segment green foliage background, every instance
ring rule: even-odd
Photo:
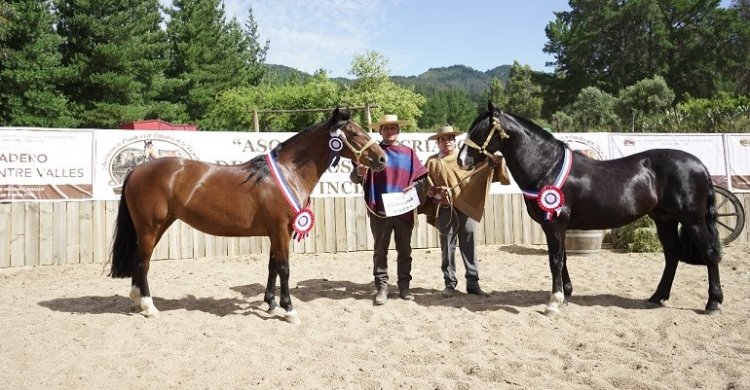
[[[733,0],[728,8],[721,8],[719,0],[642,1],[570,0],[570,11],[555,13],[544,30],[548,40],[544,50],[555,58],[553,73],[535,72],[522,63],[504,64],[483,72],[461,65],[430,69],[418,76],[389,76],[388,59],[373,50],[353,56],[350,78],[329,78],[322,70],[311,75],[283,66],[264,63],[271,42],[262,40],[250,7],[244,27],[235,19],[227,19],[221,0],[175,0],[165,10],[157,0],[0,0],[0,125],[113,128],[126,121],[157,118],[175,122],[194,122],[203,130],[251,130],[253,110],[297,110],[369,105],[373,119],[390,112],[413,123],[407,130],[429,130],[448,124],[466,131],[474,117],[486,107],[487,100],[556,131],[747,132],[750,127],[750,1]],[[258,118],[262,131],[294,131],[321,120],[326,113],[299,112],[294,114],[266,113]],[[364,124],[367,118],[358,110],[358,120]]]

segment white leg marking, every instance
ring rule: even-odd
[[[159,317],[159,312],[153,303],[152,297],[141,297],[141,310],[142,308],[141,314],[149,318],[155,318]]]
[[[564,301],[564,295],[561,291],[557,293],[551,293],[549,302],[545,311],[545,315],[549,316],[553,316],[559,314],[559,307]]]
[[[294,324],[299,324],[300,320],[298,314],[296,310],[290,310],[292,311],[287,311],[284,318],[287,322]]]

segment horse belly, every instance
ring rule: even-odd
[[[217,182],[211,179],[196,182],[190,189],[182,190],[175,196],[178,200],[173,208],[175,216],[196,229],[209,234],[221,236],[248,236],[265,235],[265,227],[256,223],[258,213],[262,213],[252,192],[246,192],[240,187],[229,185],[225,182]]]

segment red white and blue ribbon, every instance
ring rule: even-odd
[[[546,214],[546,219],[550,221],[559,214],[565,202],[564,194],[561,189],[568,177],[572,166],[572,153],[570,149],[566,148],[562,167],[556,179],[553,184],[544,186],[539,192],[527,191],[522,191],[525,198],[530,199],[535,199],[538,205]]]
[[[288,204],[295,214],[290,225],[294,231],[293,237],[300,241],[308,235],[315,221],[313,212],[308,208],[301,205],[292,191],[289,185],[282,174],[277,162],[270,151],[264,156],[274,179]]]

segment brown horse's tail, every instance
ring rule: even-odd
[[[718,213],[715,202],[715,190],[710,177],[707,172],[708,188],[708,192],[705,216],[705,222],[709,234],[708,247],[709,256],[716,257],[720,261],[721,248],[721,244],[717,225]],[[705,261],[698,251],[694,238],[689,235],[682,226],[680,232],[680,237],[681,257],[684,262],[697,265],[707,265]]]
[[[111,253],[112,263],[110,276],[114,278],[122,278],[131,277],[133,273],[135,261],[134,261],[137,251],[137,234],[131,217],[126,199],[125,190],[130,174],[128,174],[123,183],[121,196],[114,234],[114,239]]]

